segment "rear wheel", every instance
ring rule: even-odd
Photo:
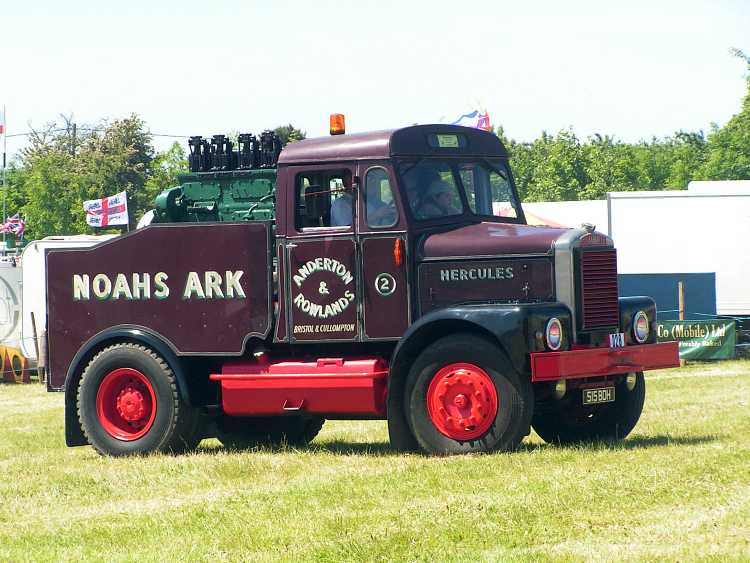
[[[299,416],[245,418],[222,416],[216,422],[218,439],[225,447],[233,449],[244,449],[266,445],[279,445],[283,443],[294,446],[305,446],[315,438],[323,426],[325,419],[318,416],[303,415]]]
[[[511,450],[516,448],[529,430],[533,402],[530,384],[519,377],[497,346],[488,340],[469,334],[459,334],[440,339],[424,350],[414,363],[407,378],[405,398],[405,408],[411,429],[421,448],[431,454],[449,454]]]
[[[83,373],[78,390],[77,405],[80,424],[89,442],[100,454],[116,456],[144,454],[162,451],[180,452],[195,448],[200,440],[200,416],[198,411],[186,403],[180,396],[174,374],[163,358],[145,346],[129,343],[120,343],[102,350],[90,362]]]
[[[567,444],[599,440],[623,440],[635,427],[641,415],[645,399],[645,380],[642,372],[637,372],[634,386],[630,389],[625,379],[615,388],[615,402],[583,407],[580,391],[572,393],[561,401],[550,401],[542,405],[535,413],[532,423],[534,429],[545,442]]]

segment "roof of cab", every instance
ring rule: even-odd
[[[451,125],[435,124],[411,126],[399,129],[331,136],[309,139],[289,144],[282,150],[278,163],[283,164],[310,163],[332,161],[386,159],[395,156],[474,156],[507,158],[507,152],[498,137],[491,133],[475,129]],[[467,147],[458,150],[434,147],[429,145],[426,135],[431,134],[461,134],[467,138]]]

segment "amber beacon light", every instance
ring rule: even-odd
[[[330,114],[330,135],[338,135],[345,134],[345,115],[336,113],[338,114]]]

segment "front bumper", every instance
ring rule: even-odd
[[[679,367],[678,342],[660,343],[628,346],[623,348],[596,348],[554,352],[531,353],[531,366],[532,382],[549,381],[601,376],[674,367]]]

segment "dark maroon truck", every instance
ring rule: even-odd
[[[507,151],[493,134],[454,126],[432,125],[307,140],[284,147],[276,166],[274,221],[205,221],[197,214],[211,211],[210,201],[185,207],[195,220],[155,224],[87,249],[49,251],[47,261],[49,389],[65,391],[67,445],[91,444],[102,454],[120,455],[191,449],[210,435],[233,447],[267,443],[305,444],[314,438],[326,419],[386,419],[393,448],[438,454],[513,450],[533,428],[548,443],[624,438],[637,424],[645,400],[644,370],[678,366],[677,343],[656,343],[654,301],[647,297],[618,298],[616,251],[612,241],[589,225],[574,230],[527,225],[509,167]],[[253,190],[230,173],[210,178],[238,197]]]

